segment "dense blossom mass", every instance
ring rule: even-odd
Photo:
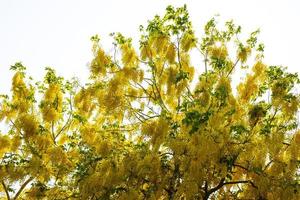
[[[94,58],[90,63],[90,78],[87,84],[81,84],[76,79],[66,80],[50,68],[46,68],[46,73],[43,81],[35,82],[26,73],[26,69],[20,62],[10,67],[14,72],[10,95],[1,95],[0,108],[0,119],[5,126],[0,135],[0,199],[47,199],[52,200],[75,199],[122,199],[126,200],[147,199],[180,199],[184,200],[197,199],[264,199],[273,200],[284,199],[295,200],[300,199],[300,131],[298,130],[297,115],[299,104],[299,95],[295,92],[299,80],[297,74],[289,73],[283,66],[270,66],[264,63],[264,47],[257,39],[258,31],[254,31],[245,40],[240,37],[241,27],[228,20],[220,29],[214,17],[205,25],[203,36],[197,38],[190,21],[186,6],[178,8],[168,6],[164,16],[156,16],[144,27],[140,25],[139,49],[133,45],[132,40],[119,33],[112,33],[114,51],[109,54],[101,47],[98,35],[91,37]],[[201,65],[193,66],[194,58],[203,61]],[[245,75],[239,82],[232,81],[241,75]]]

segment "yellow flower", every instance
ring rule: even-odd
[[[64,152],[62,148],[57,146],[58,147],[54,147],[50,149],[49,148],[48,154],[53,165],[63,165],[70,166],[70,162],[67,157],[66,152]]]
[[[161,119],[150,121],[152,122],[143,124],[142,131],[144,134],[151,137],[151,140],[153,144],[157,143],[160,144],[162,139],[164,138],[168,131],[168,124],[165,119],[159,118]]]
[[[194,33],[190,31],[187,31],[183,36],[181,40],[180,46],[183,51],[186,52],[187,52],[193,48],[196,47],[197,38],[196,40]]]
[[[265,72],[266,68],[266,65],[261,62],[263,61],[260,61],[256,62],[252,69],[254,73],[258,75],[259,76],[263,76]]]
[[[246,62],[248,58],[251,53],[251,48],[247,46],[248,47],[243,47],[238,49],[238,57],[241,62],[244,63]]]
[[[39,125],[35,116],[34,115],[24,114],[18,118],[18,124],[24,132],[24,136],[27,138],[34,136],[38,131],[38,127]]]
[[[229,78],[225,76],[221,76],[223,77],[220,77],[220,79],[217,85],[217,88],[224,88],[226,91],[226,93],[231,93],[231,82]]]
[[[129,66],[125,66],[123,69],[124,77],[125,77],[132,80],[136,82],[138,82],[139,78],[139,71],[137,69],[128,67]]]
[[[58,94],[61,93],[60,88],[60,86],[56,84],[51,84],[47,90],[46,91],[45,96],[45,100],[50,101],[54,101]]]
[[[208,51],[210,56],[216,58],[221,59],[225,59],[228,55],[227,47],[226,46],[222,44],[222,45],[219,46],[215,45],[209,48]]]
[[[299,104],[299,99],[298,101],[297,97],[294,97],[289,101],[280,102],[282,103],[283,111],[288,117],[293,117],[294,115],[298,110]]]
[[[130,44],[126,43],[121,45],[122,57],[122,61],[125,67],[136,67],[138,63],[138,58],[134,49]]]
[[[61,116],[63,100],[63,95],[60,86],[57,84],[50,84],[45,94],[44,100],[42,101],[41,108],[43,116],[43,118],[46,122],[57,121]]]
[[[174,44],[170,44],[167,50],[166,57],[169,63],[172,64],[175,62],[176,54],[176,48]]]
[[[27,98],[30,94],[30,90],[27,87],[23,79],[24,78],[22,73],[18,72],[14,75],[12,83],[13,101],[14,106],[16,107],[18,112],[21,113],[27,112],[31,104],[31,102],[29,102]]]
[[[9,149],[10,145],[10,140],[8,136],[6,135],[2,136],[1,134],[0,137],[0,158],[2,157],[5,152]]]
[[[20,136],[16,135],[11,139],[11,149],[12,151],[16,151],[19,147],[21,143],[21,141]]]
[[[168,47],[169,41],[169,37],[165,35],[158,35],[160,36],[156,36],[155,44],[153,44],[153,47],[156,48],[157,54],[161,54],[166,52]]]
[[[39,151],[44,151],[48,149],[52,141],[50,140],[49,135],[38,135],[36,139],[37,147]]]
[[[82,139],[83,139],[83,141],[88,143],[89,144],[93,144],[96,137],[96,133],[95,128],[91,125],[87,125],[80,130]]]
[[[299,131],[295,134],[294,139],[295,137],[295,141],[299,146],[300,144],[300,131]]]
[[[238,90],[240,99],[244,101],[248,102],[252,96],[258,92],[258,86],[256,82],[255,76],[249,75],[247,75],[246,80],[244,83],[240,83],[238,86]]]
[[[93,60],[91,64],[90,69],[93,75],[97,75],[100,74],[105,75],[106,73],[106,69],[111,63],[111,58],[105,54],[105,53],[100,47],[97,52],[96,56]]]

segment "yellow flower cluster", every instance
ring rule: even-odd
[[[156,146],[156,147],[160,147],[159,146],[166,135],[169,129],[168,124],[164,119],[160,118],[156,120],[152,120],[151,122],[143,124],[142,129],[142,133],[146,135],[151,137],[152,144]]]
[[[13,136],[10,140],[11,142],[11,149],[10,147],[11,151],[15,152],[16,150],[17,152],[17,150],[21,144],[21,137],[18,135]]]
[[[172,42],[168,47],[167,51],[166,52],[166,58],[170,64],[173,64],[175,62],[176,56],[176,48],[174,44]]]
[[[160,177],[158,177],[160,173],[160,160],[158,156],[154,154],[147,154],[143,159],[138,162],[137,167],[137,175],[141,177],[149,177],[150,181],[154,182]]]
[[[176,47],[170,40],[169,36],[163,35],[152,35],[148,41],[146,45],[145,43],[141,48],[141,56],[142,60],[147,60],[145,59],[149,58],[153,60],[156,56],[157,57],[162,60],[166,60],[170,63],[168,64],[172,64],[175,62],[176,56]]]
[[[125,67],[130,67],[128,68],[137,67],[138,63],[138,57],[133,47],[128,42],[126,43],[125,43],[121,45],[122,57],[122,61]]]
[[[23,130],[25,139],[26,138],[29,138],[36,135],[38,131],[38,128],[39,124],[36,118],[36,116],[28,114],[24,114],[20,115],[17,121],[17,124],[16,124],[19,128],[20,126],[22,131]]]
[[[24,81],[24,76],[21,72],[17,72],[14,76],[12,82],[13,99],[13,103],[17,108],[19,112],[20,113],[27,112],[31,104],[27,99],[28,96],[30,92],[26,85]]]
[[[66,151],[63,151],[62,147],[58,147],[59,146],[51,148],[50,148],[47,153],[49,155],[50,159],[50,160],[54,166],[56,165],[60,165],[66,167],[70,166],[70,161],[69,161],[65,152]]]
[[[85,89],[83,88],[75,95],[74,99],[74,103],[80,114],[87,116],[91,114],[95,107],[95,104],[92,104],[93,94],[94,93],[93,89],[89,88]]]
[[[289,159],[291,167],[294,164],[292,172],[293,172],[293,170],[297,170],[297,164],[294,162],[292,161],[299,160],[300,158],[300,130],[296,130],[294,134],[292,139],[291,142],[290,149],[289,147],[288,152],[290,155],[289,154],[290,158],[291,159]]]
[[[152,50],[149,44],[143,44],[140,49],[140,56],[143,61],[147,60],[146,59],[151,57],[152,55]]]
[[[182,37],[180,42],[180,46],[183,51],[186,52],[187,52],[193,48],[196,47],[197,39],[195,37],[194,33],[190,31],[186,31]]]
[[[190,57],[189,54],[185,53],[182,53],[180,56],[182,70],[188,74],[188,80],[191,81],[193,80],[194,76],[195,69],[192,65],[191,67],[190,61]]]
[[[35,140],[34,140],[36,144],[36,146],[37,148],[40,153],[43,153],[47,151],[49,147],[51,147],[52,140],[50,138],[48,134],[43,134],[45,135],[40,135],[36,136]]]
[[[17,166],[11,165],[7,165],[5,170],[11,181],[17,181],[23,178],[27,175],[27,173],[24,169],[24,168]]]
[[[170,42],[170,38],[168,36],[161,34],[154,34],[156,35],[152,35],[149,39],[149,46],[152,50],[152,54],[151,57],[160,56],[164,57],[164,56],[168,50],[168,49]]]
[[[231,94],[231,89],[232,91],[231,86],[231,81],[228,77],[224,76],[221,76],[216,87],[217,89],[222,88],[224,88],[226,92],[226,93]]]
[[[133,80],[135,82],[142,82],[143,78],[144,78],[144,74],[143,70],[140,70],[135,68],[131,68],[127,66],[122,69],[123,76],[125,77],[124,82],[127,78],[129,80]]]
[[[108,84],[108,88],[104,91],[100,93],[101,95],[98,96],[98,100],[101,107],[108,113],[114,113],[113,117],[120,119],[122,118],[124,113],[123,111],[123,107],[125,104],[125,98],[124,98],[126,86],[125,82],[126,83],[127,82],[124,76],[118,75],[113,78]]]
[[[105,75],[107,70],[107,68],[112,62],[111,63],[111,58],[105,54],[104,49],[103,51],[100,47],[97,52],[96,56],[92,61],[90,68],[93,75],[98,75],[100,74]]]
[[[251,53],[251,49],[248,45],[247,47],[243,47],[238,49],[237,56],[239,60],[243,63],[245,63],[250,55]]]
[[[10,138],[6,135],[0,135],[0,157],[2,157],[4,153],[8,152],[7,151],[10,147]]]
[[[172,95],[174,94],[175,88],[176,75],[177,75],[179,71],[178,70],[176,65],[171,65],[165,70],[165,74],[164,72],[163,75],[165,77],[161,77],[161,84],[165,84],[166,82],[167,88],[167,94],[171,96]]]
[[[253,67],[252,70],[256,76],[257,76],[261,78],[263,78],[266,72],[266,68],[267,68],[265,64],[260,60],[256,62]]]
[[[88,144],[94,144],[94,143],[96,136],[95,128],[90,125],[86,125],[80,129],[81,136],[84,142],[86,142]]]
[[[298,110],[299,106],[299,100],[296,96],[292,97],[289,101],[286,101],[282,102],[282,109],[287,118],[293,118],[295,114]]]
[[[295,140],[296,144],[300,145],[300,131],[298,131],[295,135]]]
[[[12,80],[12,91],[14,91],[17,93],[13,93],[18,97],[21,97],[23,94],[23,96],[27,93],[23,93],[26,91],[26,87],[25,83],[23,79],[23,74],[21,72],[17,72],[14,76]]]
[[[56,84],[50,84],[48,89],[46,91],[43,102],[42,101],[41,109],[43,117],[43,119],[47,122],[54,122],[61,118],[61,115],[63,103],[63,94],[61,90],[60,85]]]
[[[90,125],[87,125],[80,130],[83,141],[90,146],[94,148],[95,148],[96,153],[104,157],[108,156],[108,155],[112,149],[116,148],[113,143],[114,143],[114,138],[112,137],[111,136],[109,132],[101,131],[96,131],[94,126]]]
[[[221,59],[225,59],[228,55],[227,47],[223,44],[219,46],[215,45],[212,46],[208,48],[208,52],[211,57]]]
[[[254,73],[253,75],[248,74],[244,83],[240,83],[238,86],[239,97],[242,101],[247,102],[249,101],[252,96],[254,96],[258,93],[259,89],[259,84],[260,84],[266,79],[265,74],[266,67],[261,61],[257,61],[259,62],[256,62],[252,69]]]

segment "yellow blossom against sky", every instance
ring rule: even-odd
[[[299,114],[300,101],[299,90],[300,81],[297,74],[298,48],[297,3],[290,1],[257,2],[209,1],[124,1],[101,4],[102,1],[24,1],[10,1],[0,3],[0,22],[2,26],[0,38],[0,74],[0,199],[47,199],[51,200],[66,199],[184,199],[279,199],[300,200],[300,146]],[[80,81],[71,78],[76,75]]]
[[[299,22],[300,16],[300,2],[296,0],[253,0],[249,1],[233,0],[189,0],[178,0],[174,1],[168,0],[136,0],[122,1],[112,0],[108,1],[94,0],[51,0],[46,1],[32,0],[0,0],[0,93],[7,93],[10,89],[10,79],[13,75],[9,70],[9,66],[20,60],[28,68],[28,72],[37,80],[41,77],[46,66],[50,66],[57,70],[58,74],[67,77],[78,76],[83,82],[88,76],[88,70],[87,66],[92,57],[90,49],[91,45],[89,38],[95,34],[100,34],[101,42],[105,49],[112,49],[109,33],[114,32],[119,32],[134,39],[133,43],[137,45],[138,25],[145,23],[156,14],[163,13],[167,5],[181,6],[186,3],[198,38],[202,33],[203,26],[213,15],[220,14],[219,21],[232,19],[244,28],[243,33],[248,33],[257,28],[261,28],[260,40],[266,44],[265,50],[266,64],[287,65],[290,71],[300,71],[298,59],[300,42],[299,38],[300,32]]]

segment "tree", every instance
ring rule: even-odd
[[[258,31],[252,32],[246,40],[238,39],[242,29],[231,21],[226,22],[223,29],[218,28],[216,21],[213,17],[204,27],[204,36],[200,39],[196,38],[186,7],[175,8],[168,6],[163,17],[155,16],[146,27],[140,26],[141,36],[139,42],[139,50],[135,49],[131,39],[119,33],[112,33],[114,51],[111,56],[101,47],[98,35],[92,37],[94,59],[90,63],[90,81],[83,86],[75,79],[67,80],[57,75],[53,69],[47,68],[43,82],[36,82],[26,75],[26,69],[20,62],[10,67],[15,73],[12,80],[12,95],[1,95],[0,119],[7,124],[7,132],[0,134],[0,195],[5,199],[166,199],[300,199],[299,171],[300,163],[300,132],[298,131],[297,112],[299,105],[299,96],[295,90],[299,82],[297,74],[287,72],[286,68],[279,66],[269,66],[264,63],[264,45],[257,42]],[[201,66],[192,67],[190,55],[192,51],[198,53],[197,58],[204,59]],[[238,85],[236,90],[232,88],[233,78],[240,75],[243,71],[246,76]]]

